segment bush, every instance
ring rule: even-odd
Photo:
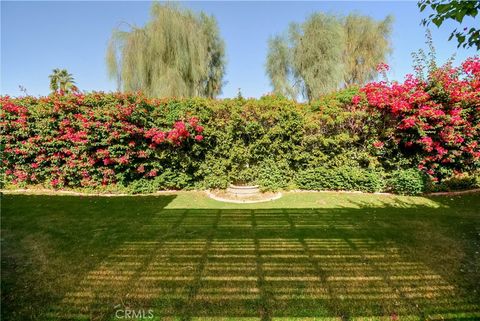
[[[388,181],[388,185],[392,192],[403,195],[416,195],[420,194],[424,192],[426,187],[426,178],[424,174],[418,170],[414,169],[408,169],[404,170],[399,170],[393,171],[389,180]]]
[[[480,160],[480,94],[480,56],[467,59],[460,67],[454,68],[448,64],[442,67],[429,69],[428,77],[424,79],[409,75],[403,83],[373,82],[366,85],[360,90],[371,113],[381,113],[384,129],[379,134],[378,139],[372,144],[380,150],[398,148],[400,152],[415,160],[415,166],[437,181],[447,179],[457,172],[471,172],[478,168]],[[360,109],[363,104],[360,96],[351,99]],[[390,153],[385,153],[385,159],[391,159]]]
[[[156,181],[157,180],[140,179],[135,181],[134,181],[127,187],[127,191],[133,194],[144,194],[153,193],[157,191],[158,191],[158,185]]]
[[[376,85],[369,91],[352,87],[326,96],[310,104],[302,104],[272,95],[256,99],[149,99],[138,93],[118,93],[56,94],[45,97],[0,98],[0,124],[3,130],[0,140],[2,165],[0,182],[6,186],[21,186],[42,185],[48,188],[58,188],[104,190],[126,189],[133,193],[146,193],[161,189],[224,188],[236,180],[259,184],[263,190],[278,190],[297,186],[306,189],[354,190],[372,192],[384,190],[384,175],[397,168],[416,168],[424,159],[424,154],[403,148],[405,138],[416,136],[423,127],[396,128],[398,120],[381,108],[391,109],[396,86],[388,86],[390,96],[385,97]],[[455,126],[455,141],[447,134],[448,159],[430,159],[444,181],[450,176],[449,172],[467,172],[478,167],[478,115],[472,107],[478,97],[473,95],[454,103],[464,106],[459,116],[456,106],[452,115],[420,117],[423,126],[431,120],[437,132],[441,127],[438,119],[468,121],[468,127]],[[407,99],[411,95],[404,90],[401,99]],[[466,68],[477,68],[473,60]],[[396,190],[398,183],[393,183],[389,189]],[[461,135],[468,130],[463,142]]]
[[[299,172],[297,176],[297,184],[301,189],[314,190],[342,190],[351,191],[378,192],[384,189],[384,181],[382,173],[375,171],[360,168],[342,167],[330,169],[321,167],[309,169]]]
[[[223,189],[227,188],[230,182],[228,175],[227,162],[223,159],[214,157],[210,154],[206,156],[205,162],[201,163],[197,172],[198,177],[202,177],[204,179],[198,182],[198,188],[204,188]]]
[[[257,182],[260,186],[261,190],[266,191],[275,191],[285,189],[290,185],[291,179],[291,174],[288,163],[284,160],[276,161],[272,159],[266,159],[260,166],[258,172],[258,177]]]
[[[474,173],[472,174],[468,174],[456,175],[448,179],[444,180],[439,183],[435,184],[428,184],[427,188],[429,192],[442,192],[459,191],[473,189],[480,187],[480,173]]]
[[[158,110],[162,103],[148,100],[140,95],[91,93],[87,95],[80,94],[66,95],[57,94],[48,97],[13,99],[1,97],[1,117],[5,135],[1,136],[2,156],[6,179],[14,184],[35,184],[42,183],[54,188],[71,187],[69,188],[103,186],[117,184],[125,186],[139,180],[134,189],[152,189],[144,184],[144,180],[152,180],[162,172],[166,187],[172,186],[182,188],[188,185],[184,182],[168,182],[173,180],[183,179],[181,173],[191,174],[191,163],[187,156],[194,155],[198,152],[195,146],[201,144],[203,137],[203,127],[196,116],[184,114],[172,121],[165,117],[157,117]],[[168,173],[175,178],[166,178]]]
[[[133,194],[149,193],[153,193],[160,190],[174,190],[187,189],[192,186],[192,178],[184,173],[176,173],[171,170],[167,170],[152,179],[146,179],[144,178],[136,180],[130,183],[127,187],[128,191]]]

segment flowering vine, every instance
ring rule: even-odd
[[[384,120],[389,120],[391,130],[383,137],[374,143],[374,148],[383,148],[386,142],[390,141],[400,146],[410,154],[419,156],[417,167],[436,180],[441,179],[456,173],[467,171],[479,165],[480,153],[480,57],[471,57],[464,62],[457,69],[446,66],[433,70],[426,81],[420,80],[409,74],[403,83],[373,82],[364,86],[361,90],[362,96],[356,95],[351,102],[356,105],[361,105],[363,96],[369,109],[380,114]]]
[[[0,141],[2,148],[2,169],[8,181],[14,184],[31,184],[46,183],[56,188],[66,186],[72,187],[106,185],[118,182],[157,176],[162,167],[157,155],[163,152],[175,154],[175,149],[201,142],[203,138],[203,129],[197,116],[174,122],[169,129],[165,123],[156,124],[152,116],[156,106],[148,104],[145,98],[136,94],[112,94],[94,93],[85,95],[77,93],[69,95],[58,93],[47,97],[26,97],[14,99],[7,96],[0,97],[0,125],[4,131]]]

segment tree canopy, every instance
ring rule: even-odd
[[[376,66],[387,58],[385,56],[391,52],[389,37],[391,32],[391,25],[393,20],[390,15],[382,21],[375,21],[369,17],[356,14],[351,14],[345,18],[344,23],[345,38],[344,63],[345,66],[344,79],[345,84],[349,85],[356,84],[364,84],[374,79],[377,74]]]
[[[385,60],[387,55],[390,51],[390,39],[392,17],[388,17],[382,21],[376,21],[369,17],[352,14],[346,17],[341,17],[319,13],[314,13],[303,24],[292,23],[286,33],[270,38],[266,64],[266,72],[270,79],[274,92],[294,99],[300,94],[308,100],[316,99],[321,95],[340,87],[355,84],[363,85],[377,76],[376,66]]]
[[[141,90],[147,95],[154,97],[176,96],[181,97],[214,97],[221,92],[225,70],[225,62],[224,43],[220,36],[216,19],[203,13],[197,14],[172,4],[165,4],[153,3],[151,10],[151,20],[143,27],[131,26],[129,31],[114,30],[107,49],[106,59],[109,76],[117,82],[118,90],[129,91]]]
[[[74,79],[72,74],[68,73],[66,69],[55,68],[49,76],[50,80],[50,90],[53,92],[62,91],[66,93],[77,90]]]
[[[428,17],[422,20],[422,25],[427,26],[432,23],[439,27],[442,25],[445,20],[454,20],[461,24],[465,17],[475,18],[480,10],[480,1],[475,1],[455,0],[451,1],[439,0],[421,0],[417,2],[421,12],[423,12],[428,6],[433,12]],[[449,40],[455,37],[458,43],[458,47],[476,47],[477,50],[480,50],[480,29],[477,24],[470,27],[457,28],[452,31],[450,35]]]

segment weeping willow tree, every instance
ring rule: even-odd
[[[385,61],[386,57],[391,51],[389,38],[391,33],[391,25],[393,20],[391,16],[386,17],[383,21],[376,21],[369,17],[355,14],[351,14],[345,18],[344,25],[344,29],[346,37],[345,39],[344,66],[345,64],[344,83],[347,85],[357,84],[361,85],[374,79],[377,75],[376,66],[380,63]]]
[[[168,96],[187,97],[201,96],[206,97],[214,97],[221,92],[225,70],[224,42],[220,37],[218,28],[215,18],[202,13],[198,15],[189,10],[182,9],[172,4],[163,5],[158,3],[153,3],[151,11],[151,19],[143,28],[133,27],[128,31],[114,30],[107,49],[106,58],[107,68],[110,78],[116,81],[118,90],[129,91],[141,90],[146,94],[153,97],[164,97]]]
[[[271,82],[274,92],[294,99],[300,94],[310,101],[342,86],[347,86],[353,84],[363,84],[371,80],[377,75],[376,66],[385,60],[390,50],[391,17],[387,17],[385,20],[378,22],[369,17],[353,15],[343,18],[331,15],[316,13],[300,24],[292,23],[286,34],[269,39],[269,45],[266,63],[266,72]]]
[[[296,83],[298,78],[291,64],[292,58],[292,52],[287,43],[280,35],[269,39],[268,48],[269,54],[267,58],[266,71],[276,92],[289,97],[296,97],[300,88]]]
[[[341,24],[336,17],[322,14],[314,14],[306,22],[301,25],[292,24],[290,27],[290,39],[292,43],[293,53],[292,65],[297,79],[296,83],[301,85],[300,92],[310,101],[336,88],[336,81],[343,74],[342,55],[344,48],[344,37]]]

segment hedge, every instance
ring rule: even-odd
[[[259,183],[264,190],[299,188],[307,189],[352,190],[371,192],[391,190],[401,193],[417,193],[417,189],[401,188],[396,170],[415,168],[417,159],[393,147],[386,153],[373,145],[382,133],[382,114],[362,109],[351,103],[353,97],[359,94],[358,88],[351,88],[327,96],[311,104],[300,104],[277,96],[266,96],[259,99],[149,99],[138,93],[115,93],[57,94],[45,97],[0,98],[2,134],[0,139],[2,154],[2,180],[7,187],[39,185],[44,187],[92,190],[119,190],[134,193],[145,193],[165,189],[191,189],[224,188],[233,182]]]

